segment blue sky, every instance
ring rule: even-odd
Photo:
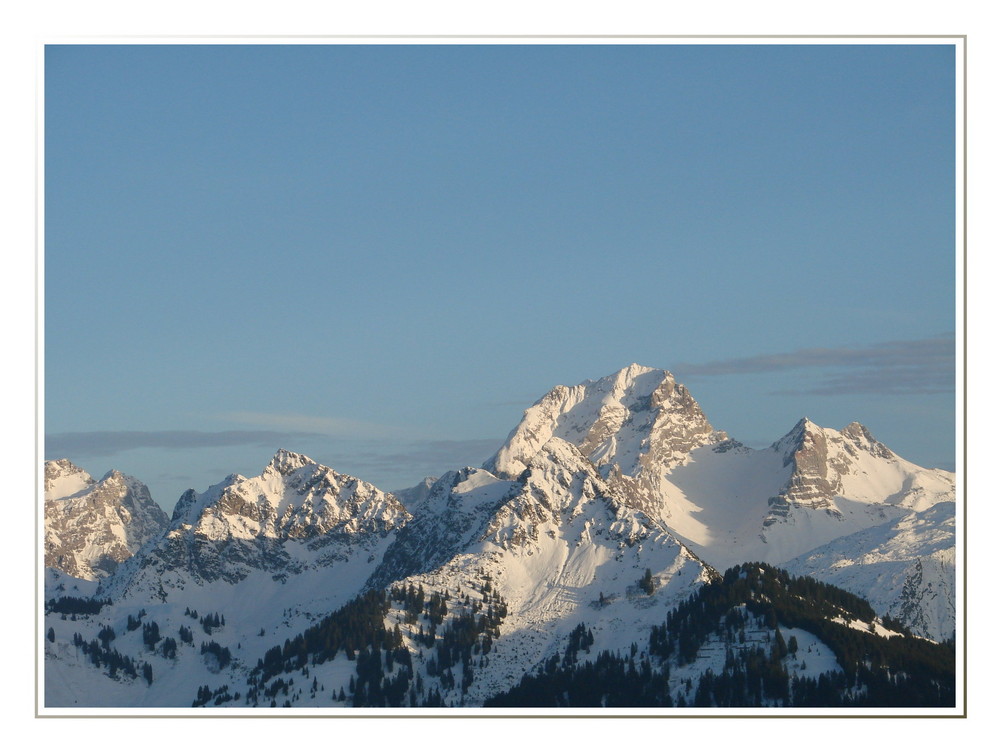
[[[523,409],[554,385],[601,377],[633,362],[670,370],[693,391],[714,426],[755,447],[775,441],[803,415],[837,429],[856,419],[907,460],[954,469],[955,210],[954,49],[946,45],[656,45],[501,45],[49,46],[45,57],[45,456],[67,456],[97,476],[114,467],[143,479],[167,510],[188,486],[201,490],[232,472],[255,475],[281,445],[392,490],[488,456],[516,424]]]

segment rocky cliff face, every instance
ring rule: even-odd
[[[641,541],[666,532],[645,514],[625,501],[614,485],[604,480],[593,465],[578,448],[558,437],[553,437],[530,459],[515,488],[497,509],[484,532],[484,539],[502,549],[532,552],[542,544],[541,536],[557,532],[561,535],[577,529],[580,518],[585,519],[585,524],[574,542],[602,540],[613,548],[635,545]]]
[[[430,571],[439,567],[473,543],[481,536],[488,521],[505,499],[520,486],[516,481],[502,480],[484,469],[466,468],[458,471],[450,471],[420,491],[415,508],[417,513],[413,521],[400,531],[369,583],[373,586],[384,587],[394,581],[418,572]]]
[[[616,478],[618,484],[629,493],[630,503],[653,517],[669,516],[662,506],[664,477],[670,469],[687,461],[691,450],[727,439],[724,432],[714,430],[690,393],[670,373],[634,364],[610,376],[573,387],[557,386],[525,412],[523,419],[510,435],[502,448],[484,466],[502,477],[515,477],[524,471],[530,459],[553,437],[566,441],[597,467],[603,478]]]
[[[826,434],[823,429],[804,418],[782,439],[775,446],[776,450],[784,452],[784,464],[792,468],[791,476],[779,494],[769,499],[770,514],[764,524],[769,527],[780,518],[786,518],[792,505],[802,508],[829,510],[831,514],[839,514],[832,503],[833,497],[839,490],[838,462],[831,463],[831,453]]]
[[[94,580],[109,576],[126,560],[135,554],[144,543],[162,533],[168,525],[168,517],[151,497],[148,488],[136,479],[113,470],[98,481],[66,459],[45,462],[45,565],[81,579]]]
[[[504,445],[485,465],[486,469],[507,477],[517,477],[550,438],[557,437],[573,445],[600,469],[618,466],[624,474],[635,475],[645,466],[652,465],[665,468],[682,461],[693,448],[726,438],[724,434],[714,431],[696,402],[684,386],[677,383],[670,373],[634,364],[610,376],[573,387],[557,386],[526,411],[522,420],[510,435]]]
[[[822,510],[833,517],[842,517],[842,512],[836,503],[836,497],[860,498],[867,502],[884,503],[904,508],[925,507],[954,497],[954,479],[947,473],[920,468],[904,461],[874,438],[867,428],[858,422],[853,422],[840,431],[821,427],[804,417],[788,434],[773,445],[772,449],[784,456],[784,464],[791,468],[791,476],[779,493],[769,499],[769,513],[764,526],[769,526],[788,517],[792,508]],[[904,478],[897,487],[879,497],[878,485],[892,484],[899,477]],[[871,488],[862,498],[858,496],[867,479]]]

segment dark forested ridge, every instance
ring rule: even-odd
[[[442,692],[460,688],[463,697],[479,668],[484,668],[508,606],[494,590],[489,576],[485,576],[474,593],[425,592],[423,586],[394,586],[386,590],[371,590],[358,597],[297,636],[269,649],[250,673],[244,702],[249,705],[277,705],[279,698],[301,698],[304,690],[311,699],[326,691],[330,700],[358,707],[401,707],[442,706]],[[310,668],[335,659],[340,655],[354,665],[347,686],[333,688],[331,692],[314,680],[305,690],[293,689],[295,672],[308,680]],[[402,617],[392,628],[385,626],[391,607]],[[200,690],[194,704],[203,704],[213,694],[207,687]],[[415,670],[414,663],[419,656],[421,671]]]
[[[110,605],[112,601],[105,599],[101,600],[89,598],[81,598],[70,596],[62,596],[58,598],[48,600],[45,604],[45,613],[59,613],[65,615],[91,615],[98,614],[104,606]]]
[[[603,652],[593,660],[579,661],[576,652],[548,660],[537,673],[525,677],[518,685],[486,702],[487,706],[527,707],[620,706],[670,707],[676,705],[720,707],[947,707],[955,704],[955,654],[953,641],[940,644],[903,634],[885,637],[849,626],[848,622],[863,622],[875,630],[876,614],[866,600],[809,578],[796,578],[765,564],[752,563],[729,569],[720,581],[708,584],[669,612],[663,623],[651,629],[646,649],[622,656]],[[802,629],[820,639],[833,652],[840,669],[815,676],[796,676],[789,673],[790,658],[797,658],[797,640],[786,641],[780,627]],[[725,646],[725,662],[720,671],[706,670],[683,684],[671,683],[671,670],[693,664],[710,638]],[[766,633],[765,641],[746,641],[748,628]]]

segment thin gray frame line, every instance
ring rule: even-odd
[[[66,38],[127,39],[586,39],[590,40],[611,39],[822,39],[968,39],[966,34],[867,34],[863,35],[851,34],[808,35],[779,34],[731,35],[707,35],[689,34],[667,35],[626,34],[618,35],[568,34],[469,34],[342,34],[338,35],[324,34],[311,35],[303,34],[278,35],[274,34],[222,34],[218,35],[200,34],[187,35],[149,34],[121,34],[105,35],[90,34],[77,37]]]
[[[442,718],[446,719],[463,718],[578,718],[582,719],[707,718],[739,719],[756,718],[824,719],[829,718],[872,719],[963,719],[968,717],[968,378],[968,35],[832,35],[470,35],[194,35],[185,37],[170,35],[117,35],[92,38],[172,39],[525,39],[820,39],[949,39],[961,41],[963,106],[962,110],[963,158],[962,186],[963,330],[963,445],[962,449],[963,485],[963,686],[961,714],[904,715],[793,715],[768,713],[726,715],[710,714],[688,715],[671,714],[611,715],[428,715],[348,715],[338,714],[306,715],[294,714],[276,715],[64,715],[39,713],[39,679],[42,668],[38,656],[39,634],[38,571],[39,533],[37,507],[40,496],[39,473],[35,476],[36,502],[34,551],[36,568],[35,609],[35,719],[203,718],[238,719],[352,718]],[[35,202],[35,393],[35,461],[38,468],[39,424],[39,307],[40,211],[39,160],[43,144],[39,132],[39,103],[36,95]],[[43,78],[36,59],[36,92]],[[43,50],[51,42],[41,42],[40,46]]]

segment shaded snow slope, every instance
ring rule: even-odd
[[[858,423],[838,432],[803,420],[785,437],[766,449],[754,450],[729,442],[693,450],[688,462],[669,471],[663,483],[665,522],[701,556],[721,570],[748,560],[778,564],[841,537],[954,498],[954,475],[943,471],[923,469],[900,458],[875,440],[860,442],[855,437],[871,435]]]
[[[393,495],[412,513],[428,498],[438,478],[428,476],[415,486],[404,489],[392,491]]]

